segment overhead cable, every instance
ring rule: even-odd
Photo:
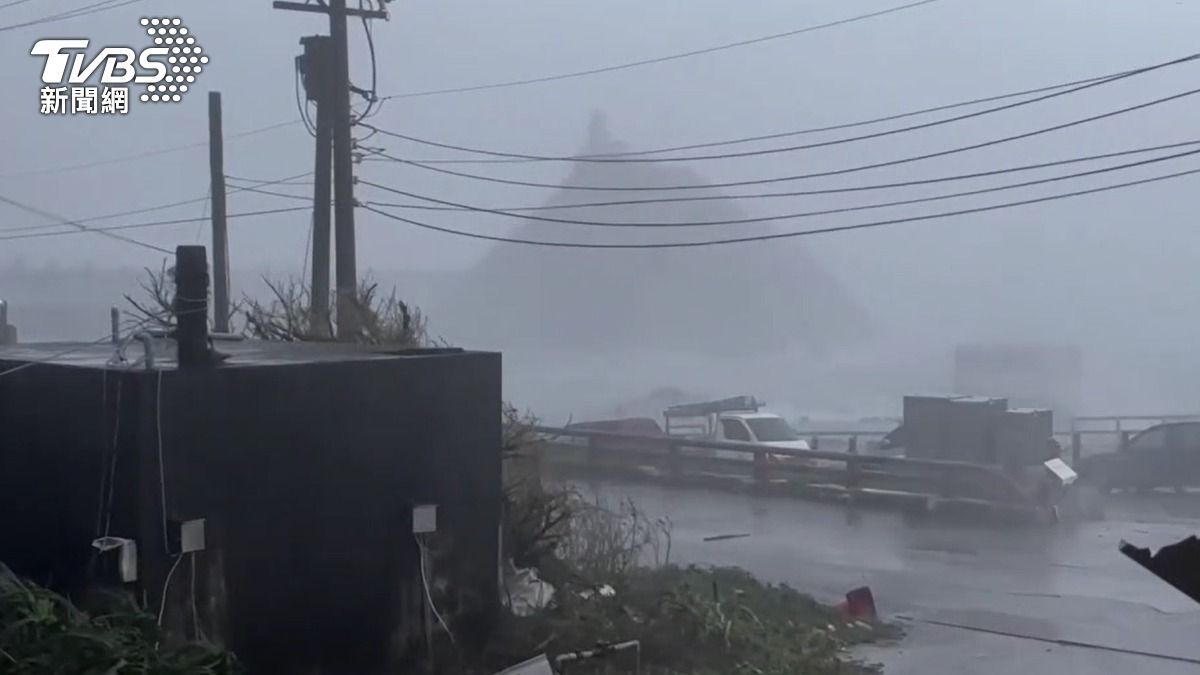
[[[58,221],[62,225],[76,228],[82,232],[94,232],[113,239],[166,254],[171,254],[172,252],[164,248],[121,235],[97,229],[90,228],[77,222],[10,198],[0,195],[0,201],[17,208],[42,217]],[[0,239],[18,238],[22,236],[32,236],[30,235],[0,237]]]
[[[623,70],[737,48],[790,37],[801,34],[853,23],[916,8],[925,5],[931,4],[938,0],[920,0],[882,10],[784,32],[653,58],[585,70],[540,77],[520,79],[485,84],[400,93],[381,97],[381,100],[412,98],[506,88],[570,79]]]
[[[8,178],[66,172],[94,168],[133,161],[156,156],[173,153],[185,150],[204,148],[208,146],[207,140],[193,143],[162,148],[129,155],[71,165],[49,168],[34,169],[0,174],[0,178]],[[232,134],[226,134],[225,140],[237,139],[296,125],[302,122],[298,119],[288,120]]]
[[[206,194],[205,196],[119,212],[77,219],[72,222],[76,223],[89,223],[162,210],[208,201],[211,195]],[[62,226],[58,224],[40,224],[40,225],[0,228],[0,232],[8,233],[39,230]],[[292,176],[274,180],[256,181],[253,187],[268,186],[293,180],[311,175],[312,171]],[[236,186],[229,190],[230,194],[245,191],[258,192],[250,187]],[[209,219],[205,215],[204,220]]]
[[[1125,70],[1114,73],[1002,94],[994,95],[858,121],[736,139],[698,143],[635,151],[586,155],[580,157],[615,157],[649,155],[746,143],[865,126],[978,104],[1035,94],[1105,80],[1135,72],[1135,70]],[[207,147],[207,140],[188,144],[168,147],[125,156],[60,167],[37,169],[0,174],[0,177],[15,177],[80,170],[127,162],[185,150]],[[301,120],[293,119],[264,126],[237,133],[225,135],[227,140],[245,137],[301,124]],[[541,160],[493,159],[451,159],[422,161],[423,164],[438,163],[497,163],[533,162]]]
[[[62,12],[0,27],[0,33],[26,27],[51,23],[77,17],[86,16],[137,3],[144,0],[101,0],[101,1]]]
[[[832,233],[884,227],[1000,210],[1022,206],[1049,202],[1164,181],[1200,173],[1200,168],[1178,172],[1105,186],[986,206],[951,211],[800,231],[693,241],[650,243],[606,243],[554,242],[483,234],[439,226],[396,215],[372,206],[364,206],[365,209],[393,220],[426,229],[452,235],[495,242],[558,248],[629,250],[640,249],[694,248],[779,240]]]
[[[1114,73],[1029,89],[967,100],[857,121],[726,140],[703,142],[642,150],[591,154],[571,156],[571,159],[582,160],[597,158],[635,157],[698,149],[736,145],[866,126],[984,103],[1035,94],[1105,80],[1132,73],[1133,69]],[[448,159],[413,160],[425,164],[478,164],[501,163],[527,163],[543,161],[539,159],[498,158],[485,159],[474,158]]]
[[[534,206],[490,207],[498,210],[512,212],[523,212],[640,205],[713,201],[730,201],[785,198],[858,192],[910,187],[974,179],[1132,155],[1191,146],[1200,144],[1200,139],[1145,147],[1018,166],[963,174],[956,174],[932,178],[874,184],[795,191],[740,194],[698,195],[689,196],[550,204]],[[373,202],[378,205],[401,208],[436,211],[465,211],[470,209],[460,207],[410,203],[401,204]],[[287,195],[260,190],[253,190],[261,193],[300,198],[296,195]]]
[[[85,350],[93,346],[104,343],[111,342],[112,338],[111,333],[104,336],[88,342],[82,343],[60,351],[48,355],[39,359],[31,360],[16,366],[11,367],[0,371],[0,377],[6,376],[39,365],[49,363],[53,361]]]
[[[211,218],[205,217],[146,222],[104,227],[86,228],[76,231],[38,232],[4,236],[0,236],[0,240],[6,240],[27,239],[79,234],[88,232],[102,234],[110,234],[114,231],[206,222]],[[227,214],[226,219],[233,219],[311,210],[311,206],[297,206]],[[142,244],[158,251],[173,254],[174,252],[147,244]]]
[[[1026,106],[1159,69],[1192,61],[1200,57],[1198,53],[1183,58],[1102,80],[1024,100],[937,120],[860,135],[805,144],[726,153],[664,157],[581,157],[536,155],[496,151],[433,141],[386,130],[363,124],[383,135],[429,146],[490,156],[547,162],[626,163],[657,163],[732,159],[785,153],[832,146],[884,137],[926,129]],[[745,142],[744,139],[735,139],[732,143]]]
[[[634,191],[663,191],[707,189],[786,182],[854,173],[867,170],[894,166],[952,155],[1034,137],[1145,109],[1191,96],[1200,93],[1200,89],[1193,89],[1184,92],[1111,111],[1031,131],[940,151],[886,161],[833,170],[788,176],[759,179],[713,183],[703,185],[685,184],[649,186],[641,185],[608,186],[567,184],[554,184],[503,178],[469,173],[419,163],[397,157],[380,150],[366,149],[369,153],[400,163],[436,173],[493,183],[558,190],[601,191],[629,192]]]
[[[1198,149],[1121,165],[1004,185],[924,197],[794,213],[733,219],[676,221],[622,222],[571,219],[516,213],[480,207],[433,198],[361,180],[362,184],[406,197],[481,213],[504,216],[524,220],[582,226],[599,227],[682,228],[748,224],[787,220],[925,203],[1029,187],[1130,169],[1189,156],[1200,154]]]

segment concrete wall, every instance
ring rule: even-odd
[[[116,376],[106,380],[103,371],[40,365],[0,376],[0,560],[20,575],[75,595],[83,589],[85,572],[91,560],[91,541],[104,531],[101,513],[106,448],[111,442],[116,414]],[[0,361],[0,372],[20,364]]]

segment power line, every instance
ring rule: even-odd
[[[301,93],[301,78],[302,78],[300,65],[301,57],[297,57],[295,61],[295,74],[294,78],[295,98],[297,109],[301,120],[310,136],[316,138],[317,134],[315,126],[309,115],[306,102],[303,99]]]
[[[0,174],[0,178],[8,178],[73,171],[93,168],[138,160],[145,158],[187,150],[208,147],[208,141],[199,142],[158,149],[125,156],[53,168],[36,169]],[[268,125],[233,134],[227,135],[226,139],[242,138],[298,124],[301,120],[289,120]]]
[[[1109,79],[1133,73],[1137,70],[1126,70],[1108,74],[1040,87],[957,102],[864,120],[730,140],[699,143],[637,151],[588,155],[580,158],[593,157],[597,158],[648,155],[745,143],[859,127],[1000,100],[1045,92]],[[128,162],[180,151],[207,147],[207,141],[203,141],[159,149],[125,156],[53,168],[36,169],[0,174],[4,178],[46,174],[81,170]],[[293,119],[227,135],[227,139],[246,137],[300,124],[303,120]],[[425,164],[476,163],[509,163],[542,161],[531,159],[527,160],[505,159],[452,159],[422,161],[417,163]]]
[[[366,97],[367,103],[363,111],[353,123],[359,123],[377,113],[382,107],[382,102],[377,95],[378,66],[373,33],[369,19],[364,15],[361,19],[367,44],[371,67],[371,85],[369,91],[369,96]],[[367,9],[365,0],[359,0],[359,9]],[[378,102],[379,108],[375,108]]]
[[[363,184],[397,194],[434,203],[462,208],[471,211],[533,221],[595,227],[644,227],[655,228],[698,227],[760,223],[787,220],[917,204],[1035,186],[1129,169],[1199,154],[1200,150],[1191,150],[1186,152],[1088,171],[998,186],[918,198],[812,211],[757,217],[702,221],[666,222],[619,222],[567,219],[514,213],[462,204],[428,197],[364,181]]]
[[[763,235],[683,242],[643,243],[594,243],[552,242],[481,234],[443,227],[403,217],[369,206],[362,208],[391,219],[418,227],[448,234],[489,241],[546,247],[589,249],[648,249],[693,248],[776,240],[889,226],[973,214],[1065,199],[1162,181],[1200,173],[1199,168],[1154,177],[1094,188],[987,206],[841,226]]]
[[[19,365],[0,371],[0,378],[35,366],[47,364],[58,359],[80,352],[97,345],[108,343],[113,339],[110,333],[101,337],[85,342],[76,344],[66,349],[50,354],[38,359],[33,359]],[[155,319],[147,318],[138,321],[126,330],[131,333],[138,330]],[[175,314],[177,316],[199,310],[186,310]]]
[[[674,157],[591,157],[547,156],[496,151],[433,141],[377,128],[370,125],[363,125],[384,135],[429,146],[496,157],[541,161],[603,163],[654,163],[730,159],[776,154],[832,146],[873,139],[930,128],[1018,108],[1156,70],[1192,61],[1200,57],[1200,52],[1182,58],[1129,72],[1125,74],[1024,100],[933,121],[860,135],[806,144],[738,152]],[[744,138],[724,142],[729,144],[747,142]]]
[[[31,0],[11,0],[0,5],[0,9],[5,9],[11,7],[29,2]]]
[[[206,193],[203,202],[201,217],[210,217],[209,208],[211,207],[212,199],[212,188],[211,181],[209,186],[206,190]],[[202,223],[198,223],[195,236],[194,238],[197,245],[203,244],[202,236],[204,228]]]
[[[532,206],[492,207],[502,211],[519,212],[656,204],[713,201],[735,201],[749,199],[767,199],[834,194],[920,186],[1008,174],[1072,164],[1190,146],[1200,144],[1200,139],[1126,150],[985,171],[887,183],[797,191],[742,194],[731,195],[727,194],[585,202]],[[466,208],[423,204],[399,204],[374,201],[377,206],[437,211],[470,211]]]
[[[853,122],[816,127],[729,140],[697,143],[644,150],[593,154],[574,157],[576,159],[642,156],[755,142],[865,126],[990,102],[1040,93],[1113,78],[1133,73],[1132,69],[1100,76],[1087,78],[1029,89],[973,99]],[[541,161],[534,159],[444,159],[440,160],[413,160],[425,164],[442,164],[465,163],[483,164],[490,163],[523,163]]]
[[[114,239],[162,253],[171,254],[172,252],[161,247],[117,234],[106,232],[102,230],[89,228],[75,221],[70,220],[49,212],[0,195],[0,201],[25,211],[50,219],[59,221],[63,225],[77,228],[82,232],[96,232]],[[18,238],[16,237],[0,237],[1,239]],[[17,235],[21,236],[33,236],[31,235]]]
[[[207,201],[209,196],[200,197],[119,212],[84,218],[74,220],[75,223],[88,223],[168,209]],[[40,225],[0,228],[0,232],[13,232],[32,231],[62,226],[57,224],[44,224]],[[304,173],[280,179],[256,182],[256,186],[267,186],[311,175],[311,172]],[[235,193],[245,191],[258,192],[250,187],[235,187],[229,193]]]
[[[260,189],[256,187],[244,187],[239,189],[243,191],[250,192],[257,194],[287,198],[295,200],[311,202],[313,198],[311,195],[299,195]]]
[[[505,88],[569,79],[622,70],[681,59],[756,44],[861,21],[906,10],[933,3],[938,0],[921,0],[874,12],[775,34],[669,55],[609,66],[548,76],[498,82],[494,83],[403,93],[380,97],[383,100],[411,98]]]
[[[236,176],[227,174],[226,179],[231,181],[256,184],[257,185],[276,184],[290,186],[309,186],[313,185],[313,181],[300,181],[299,178],[304,178],[315,174],[311,171],[283,180],[271,180]]]
[[[208,197],[200,197],[137,209],[78,219],[72,222],[79,223],[87,223],[143,213],[173,208],[206,201]],[[38,230],[63,226],[60,223],[0,228],[0,232],[17,232]]]
[[[203,217],[147,222],[121,225],[98,228],[87,228],[77,231],[39,232],[5,236],[0,236],[0,240],[28,239],[78,234],[88,232],[104,234],[120,230],[137,229],[162,226],[208,222],[209,217]],[[298,206],[228,214],[225,216],[229,219],[311,210],[310,206]],[[154,247],[156,251],[174,253]],[[148,248],[153,246],[145,244]]]
[[[789,176],[699,185],[691,184],[655,186],[634,185],[630,186],[612,186],[553,184],[485,176],[427,165],[395,157],[379,150],[367,149],[369,153],[400,163],[437,173],[494,183],[559,190],[602,191],[666,191],[721,188],[795,181],[813,178],[848,174],[867,170],[894,166],[971,151],[1046,134],[1170,102],[1200,93],[1200,89],[1193,89],[1188,91],[1123,108],[1023,133],[950,149],[892,160],[834,170]]]
[[[72,347],[46,356],[40,359],[32,360],[4,370],[0,370],[0,377],[6,376],[35,366],[45,364],[63,357],[88,349],[89,347],[111,341],[111,334],[85,343],[76,345]]]
[[[20,28],[55,22],[67,19],[90,15],[133,4],[144,0],[101,0],[101,1],[56,14],[45,16],[35,19],[0,27],[0,32],[3,32]]]

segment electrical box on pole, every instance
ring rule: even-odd
[[[336,311],[337,339],[351,341],[358,332],[356,251],[353,185],[353,140],[351,135],[352,119],[350,105],[350,93],[347,17],[367,19],[388,18],[384,10],[348,8],[346,0],[330,0],[326,3],[313,4],[276,0],[272,5],[278,9],[326,14],[329,18],[331,57],[322,63],[331,64],[327,87],[317,87],[318,105],[326,104],[320,116],[330,118],[330,134],[332,141],[334,233],[337,302]],[[318,170],[317,186],[321,185],[320,172],[322,140],[317,138]],[[322,205],[317,202],[314,217],[314,236],[318,230],[315,218]]]
[[[313,194],[312,261],[310,303],[310,329],[320,338],[332,337],[330,329],[330,267],[331,221],[332,113],[331,109],[332,45],[329,36],[314,35],[300,38],[305,52],[296,60],[308,100],[316,103],[314,190]]]

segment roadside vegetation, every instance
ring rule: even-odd
[[[568,487],[543,485],[538,474],[532,437],[519,435],[533,420],[510,409],[506,421],[506,443],[509,554],[517,567],[536,569],[536,578],[553,589],[544,605],[531,611],[507,589],[509,606],[526,610],[506,614],[473,672],[493,672],[545,652],[551,658],[635,640],[641,647],[562,664],[561,673],[632,673],[636,665],[642,674],[735,675],[823,675],[872,673],[876,667],[852,659],[847,651],[856,644],[899,636],[892,625],[856,621],[788,586],[763,583],[742,569],[677,565],[672,559],[672,522],[649,517],[629,500],[612,506],[587,497]]]
[[[234,658],[217,647],[205,644],[167,642],[153,617],[141,609],[132,598],[125,595],[109,595],[90,611],[84,611],[56,593],[17,578],[8,568],[0,564],[0,673],[15,675],[234,675],[242,672]]]

